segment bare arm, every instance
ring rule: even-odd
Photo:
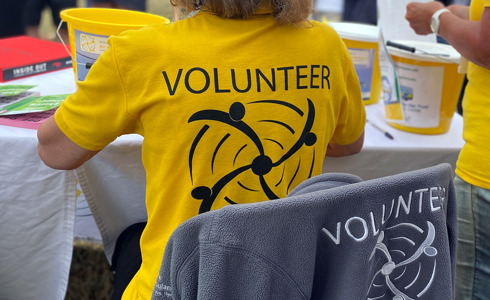
[[[460,18],[464,20],[469,20],[469,6],[461,5],[451,5],[447,7],[451,12]]]
[[[441,22],[439,34],[455,48],[463,56],[475,64],[485,68],[490,69],[490,31],[487,29],[490,28],[490,8],[485,8],[480,22],[469,21],[459,18],[453,14],[445,14],[448,16],[441,16]]]
[[[364,140],[364,131],[359,138],[354,142],[350,144],[344,145],[337,144],[333,143],[329,143],[327,149],[326,156],[333,157],[338,157],[356,154],[356,153],[360,152],[363,146]]]
[[[79,146],[70,140],[58,127],[53,117],[51,117],[40,126],[37,133],[38,139],[38,152],[40,157],[47,166],[56,169],[69,170],[74,169],[80,166],[100,151],[94,151],[88,150]]]
[[[490,28],[490,8],[485,8],[480,22],[470,21],[466,19],[468,12],[460,7],[449,7],[451,13],[443,13],[440,17],[439,35],[454,47],[463,56],[470,61],[484,68],[490,68],[490,30],[484,30],[484,28]],[[430,22],[432,14],[444,6],[439,2],[420,3],[414,2],[408,4],[405,18],[409,21],[411,26],[417,34],[426,35],[432,32],[430,28]]]

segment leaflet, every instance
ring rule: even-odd
[[[14,101],[7,105],[0,106],[0,116],[21,114],[41,112],[50,110],[59,106],[62,102],[69,94],[59,94],[57,95],[35,96],[29,96],[20,100]]]

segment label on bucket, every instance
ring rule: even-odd
[[[361,93],[363,100],[371,99],[371,93],[372,77],[374,65],[375,53],[375,49],[366,49],[352,48],[348,48],[348,49],[356,71],[356,73],[359,79],[361,89]]]
[[[387,120],[405,126],[417,128],[431,128],[439,126],[442,93],[444,72],[444,67],[424,66],[401,63],[396,63],[398,74],[403,120],[390,119],[387,114]]]
[[[90,67],[96,60],[108,47],[107,40],[110,36],[103,35],[99,35],[85,32],[77,30],[74,30],[75,35],[76,57],[75,57],[77,65],[77,77],[79,81],[83,81],[88,73]]]

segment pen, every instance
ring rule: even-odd
[[[416,51],[418,51],[424,54],[433,56],[438,57],[445,57],[449,56],[448,54],[444,53],[432,53],[424,51],[420,49],[417,49],[414,47],[409,46],[397,43],[391,41],[387,41],[387,46],[395,47],[396,48],[407,51],[412,53],[416,53]]]
[[[387,46],[389,46],[397,48],[413,53],[415,53],[416,50],[415,47],[413,47],[397,43],[391,41],[387,41]]]
[[[366,118],[366,123],[369,123],[370,124],[375,128],[380,131],[388,138],[392,140],[395,138],[390,134],[390,133],[386,131],[382,128],[380,127],[376,124],[372,122],[367,119]]]

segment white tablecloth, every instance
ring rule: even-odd
[[[35,130],[0,126],[0,267],[0,299],[20,299],[25,300],[36,299],[64,299],[67,285],[72,255],[74,232],[77,182],[74,171],[61,171],[50,169],[43,164],[37,153],[37,138]],[[34,89],[44,95],[73,92],[75,88],[72,69],[9,82],[5,84],[41,84]]]
[[[138,135],[126,135],[120,137],[75,171],[79,182],[100,231],[106,255],[110,263],[117,237],[128,225],[147,220],[145,201],[146,175],[141,160],[141,151],[142,137]]]
[[[384,117],[384,108],[381,100],[379,103],[366,106],[367,118],[391,134],[395,138],[391,140],[381,132],[368,123],[365,128],[365,142],[362,151],[358,154],[352,156],[336,158],[327,157],[324,162],[323,172],[344,172],[357,175],[366,180],[423,168],[446,162],[451,164],[454,171],[456,161],[464,142],[462,138],[463,119],[456,112],[453,117],[450,129],[447,133],[438,135],[428,135],[416,134],[396,129],[387,124]]]

